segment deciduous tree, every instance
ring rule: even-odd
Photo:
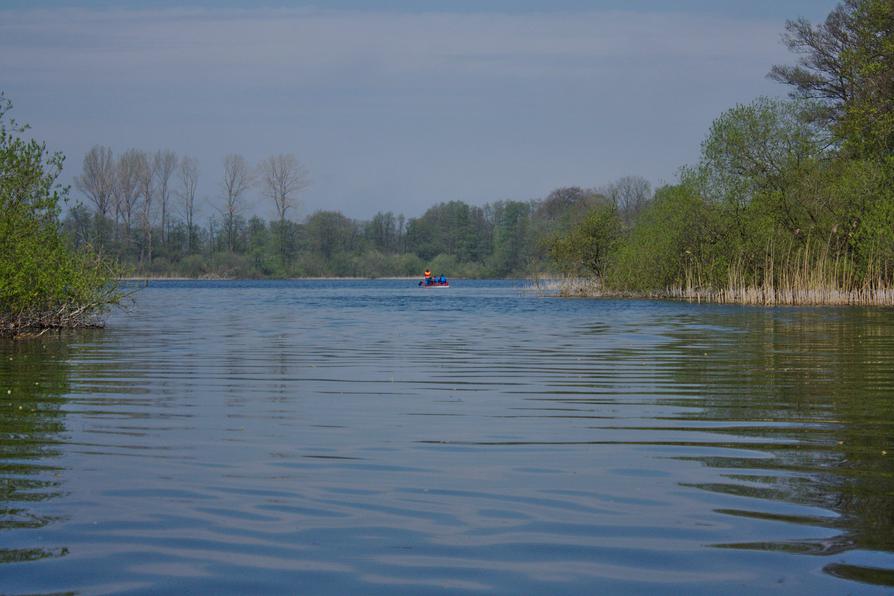
[[[180,161],[178,173],[179,188],[177,192],[180,199],[181,209],[185,220],[186,230],[187,252],[192,252],[196,234],[195,217],[195,209],[199,170],[198,169],[198,160],[192,157],[184,156]]]
[[[178,159],[175,153],[170,150],[158,150],[153,157],[152,171],[155,179],[154,182],[161,219],[160,223],[161,239],[162,245],[166,244],[169,225],[169,211],[168,207],[171,194],[171,190],[170,186],[172,177],[178,165]]]
[[[795,88],[793,94],[816,102],[815,119],[833,130],[849,151],[858,155],[891,155],[894,150],[894,3],[889,0],[844,0],[831,12],[823,23],[815,25],[804,18],[787,22],[784,41],[792,51],[800,55],[798,65],[775,65],[768,76]]]
[[[273,155],[262,161],[259,165],[260,176],[262,191],[274,204],[279,222],[280,233],[281,255],[284,263],[286,258],[285,249],[285,240],[286,220],[288,211],[296,206],[299,193],[309,186],[309,178],[306,169],[293,154],[278,154]]]
[[[230,154],[224,158],[224,178],[223,182],[224,196],[224,204],[219,210],[223,219],[224,231],[228,251],[232,252],[236,249],[237,221],[244,207],[243,202],[244,195],[252,185],[254,176],[247,162],[240,154]]]

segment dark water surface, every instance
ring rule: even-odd
[[[894,311],[877,309],[765,309],[638,301],[562,300],[537,297],[509,283],[459,282],[449,289],[417,289],[408,282],[156,283],[141,292],[131,313],[114,315],[107,330],[0,345],[0,592],[407,593],[486,591],[553,594],[610,591],[632,593],[891,593],[894,588]]]

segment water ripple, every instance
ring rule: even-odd
[[[481,591],[512,593],[804,591],[839,592],[890,590],[894,565],[894,322],[886,311],[850,309],[765,309],[634,301],[545,300],[506,284],[459,284],[435,296],[397,282],[201,282],[160,284],[142,291],[131,315],[116,315],[107,330],[0,346],[0,586],[11,592],[208,592],[409,593]]]

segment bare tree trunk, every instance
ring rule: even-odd
[[[75,177],[75,186],[95,204],[97,216],[96,221],[96,231],[97,242],[101,247],[106,239],[105,231],[108,214],[112,204],[114,192],[116,170],[114,157],[110,148],[96,145],[84,156],[82,175]]]
[[[236,247],[236,228],[237,220],[243,209],[242,200],[243,195],[250,187],[255,177],[246,161],[240,154],[226,155],[224,162],[224,174],[223,187],[225,195],[223,207],[219,210],[223,218],[228,252],[234,252]]]
[[[161,224],[161,239],[162,245],[166,245],[168,232],[168,205],[170,194],[170,180],[177,166],[178,160],[176,155],[172,150],[156,151],[153,160],[153,172],[156,184],[155,187],[158,203],[160,208]]]
[[[155,175],[154,164],[145,153],[139,151],[138,162],[138,187],[141,200],[140,222],[143,237],[140,249],[139,265],[142,270],[147,262],[152,263],[152,206],[155,195],[154,181]]]
[[[123,220],[125,249],[127,249],[131,239],[131,231],[133,211],[139,198],[139,175],[141,159],[141,152],[135,149],[130,149],[120,156],[116,163],[115,192],[117,213]]]
[[[121,211],[121,203],[117,191],[113,191],[114,212],[115,216],[114,220],[113,237],[114,241],[118,241],[120,237]],[[117,180],[116,183],[117,186]]]
[[[651,184],[644,178],[637,176],[624,176],[599,191],[614,203],[626,225],[632,225],[636,218],[652,198],[653,194]]]
[[[187,252],[191,252],[193,248],[193,239],[195,234],[194,225],[195,203],[198,175],[198,161],[194,158],[186,156],[181,159],[179,170],[180,189],[178,193],[180,197],[182,209],[186,220],[187,232]]]

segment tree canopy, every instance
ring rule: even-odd
[[[792,86],[794,96],[815,101],[817,108],[814,113],[815,119],[835,132],[839,140],[856,156],[891,155],[894,150],[894,4],[889,0],[844,0],[831,12],[823,23],[813,24],[803,18],[787,22],[784,41],[800,58],[796,65],[776,65],[770,72],[771,78]]]

